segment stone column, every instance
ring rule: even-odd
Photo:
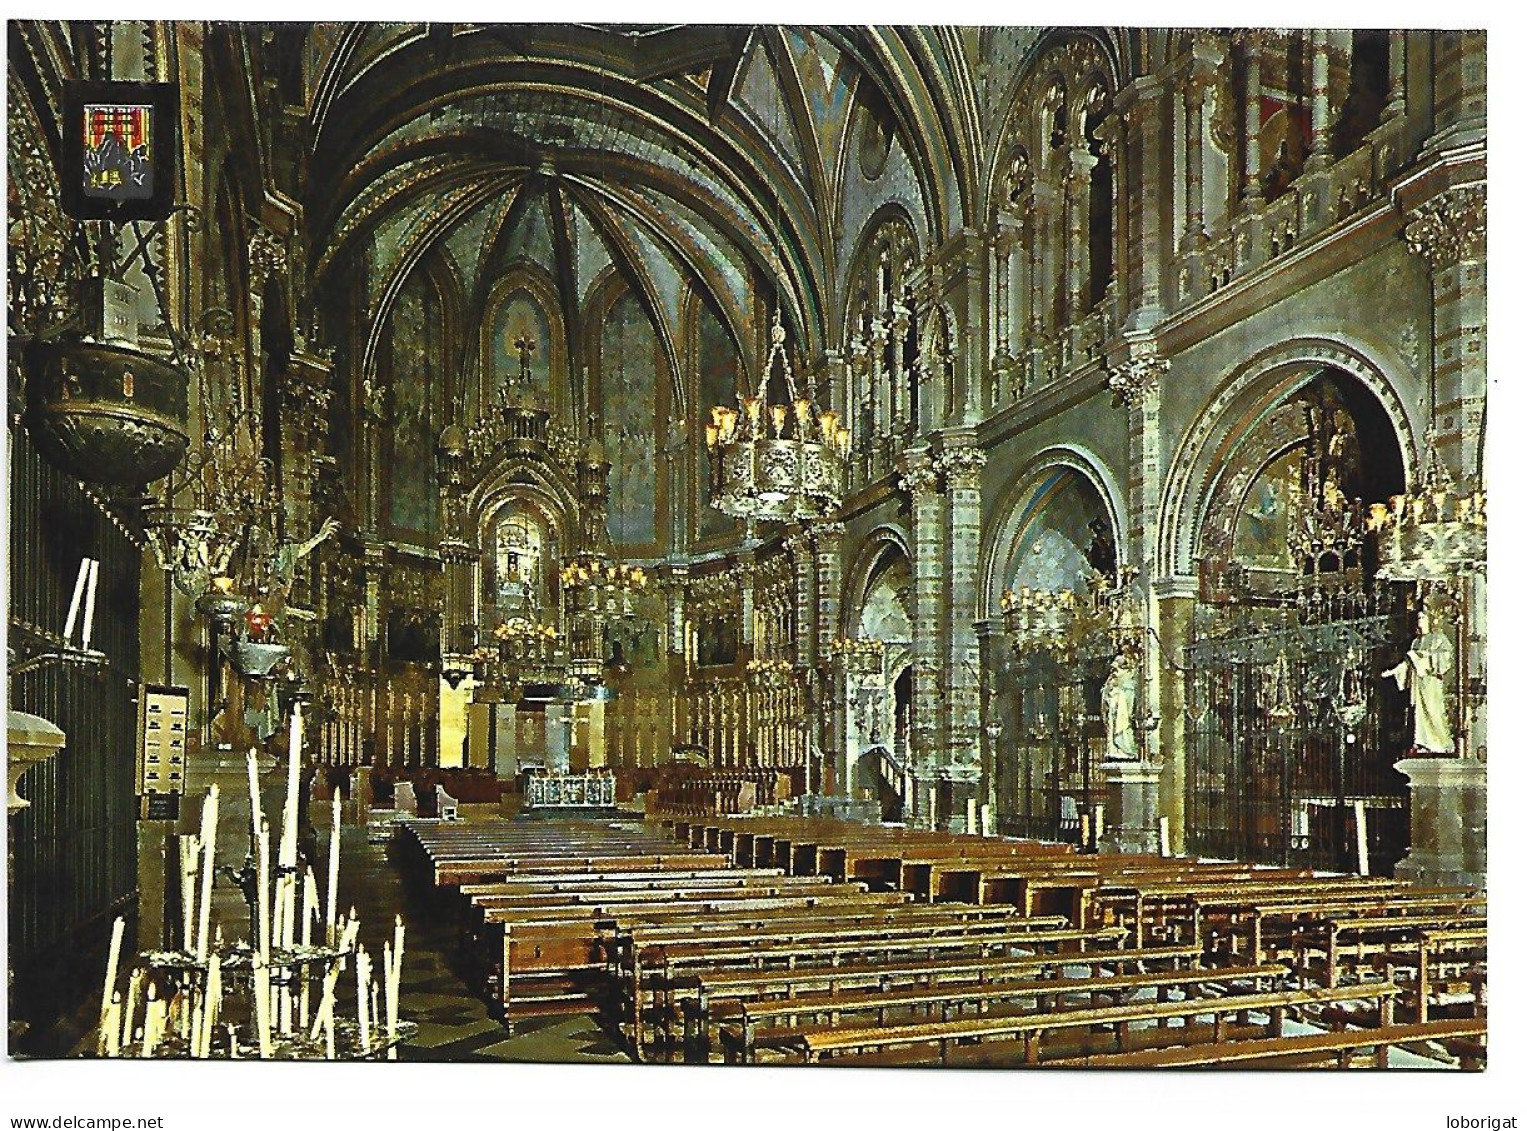
[[[1181,247],[1184,252],[1190,253],[1202,247],[1207,240],[1203,194],[1204,160],[1204,131],[1203,114],[1207,91],[1212,81],[1212,73],[1196,66],[1191,68],[1183,83],[1184,108],[1185,200],[1185,224]]]
[[[1068,318],[1074,324],[1086,311],[1089,253],[1090,178],[1098,160],[1085,148],[1079,145],[1069,153],[1066,186],[1065,280]]]
[[[842,542],[845,528],[841,522],[825,522],[814,527],[816,631],[815,659],[822,701],[817,705],[822,717],[820,741],[824,759],[830,759],[834,767],[836,791],[841,795],[849,795],[849,782],[847,751],[847,711],[849,707],[844,677],[838,666],[832,663],[832,646],[839,633],[842,556]]]
[[[812,537],[813,532],[795,525],[784,539],[784,546],[792,561],[792,600],[795,628],[794,661],[797,666],[808,666],[816,663],[817,617],[819,612],[816,597],[817,588],[815,556],[813,552]]]
[[[1403,232],[1408,248],[1425,259],[1430,269],[1434,303],[1432,358],[1435,403],[1432,410],[1436,452],[1449,472],[1458,480],[1474,479],[1482,473],[1478,460],[1483,433],[1486,380],[1486,320],[1485,265],[1486,195],[1483,183],[1451,188],[1415,208]]]
[[[751,554],[738,557],[731,574],[739,586],[741,616],[740,635],[741,646],[739,661],[744,663],[753,657],[756,644],[755,634],[756,582],[757,569]]]
[[[979,694],[980,648],[976,631],[978,583],[977,577],[981,524],[981,474],[987,455],[974,445],[974,434],[946,436],[946,448],[940,453],[937,465],[945,479],[948,503],[948,650],[947,654],[948,764],[951,779],[973,784],[980,775],[980,707]],[[953,808],[962,815],[966,809],[962,798]]]
[[[1144,75],[1122,90],[1115,100],[1116,111],[1125,117],[1120,129],[1127,155],[1124,165],[1130,178],[1127,203],[1130,221],[1125,230],[1132,233],[1127,251],[1128,273],[1134,283],[1123,296],[1128,305],[1127,330],[1139,332],[1154,326],[1163,316],[1161,270],[1170,258],[1168,217],[1171,185],[1163,155],[1166,151],[1164,127],[1166,100],[1163,79]]]
[[[1264,40],[1258,31],[1246,31],[1238,37],[1237,42],[1243,61],[1244,87],[1244,112],[1243,133],[1245,142],[1241,199],[1243,211],[1254,211],[1263,198],[1260,144],[1261,118],[1260,94],[1261,86],[1261,58]]]
[[[1312,133],[1312,145],[1305,168],[1312,171],[1326,168],[1331,163],[1331,123],[1329,82],[1330,60],[1330,32],[1314,28],[1310,33],[1313,53],[1310,102]]]
[[[1197,593],[1197,579],[1192,577],[1161,577],[1153,585],[1155,598],[1151,622],[1159,642],[1159,651],[1153,662],[1157,692],[1152,709],[1160,721],[1156,736],[1160,760],[1159,815],[1167,817],[1169,825],[1169,850],[1175,855],[1186,854],[1187,735],[1186,716],[1186,686],[1183,668],[1190,635]]]
[[[1013,229],[999,224],[990,240],[995,280],[994,313],[994,328],[995,346],[991,360],[992,375],[988,411],[993,411],[1000,407],[1005,399],[1016,399],[1016,390],[1010,388],[1013,361],[1010,330],[1011,315],[1010,282],[1012,251],[1014,236]]]
[[[1381,113],[1381,121],[1402,118],[1406,114],[1407,56],[1407,32],[1403,30],[1393,30],[1389,32],[1388,85],[1385,104]]]
[[[927,448],[910,449],[902,460],[901,485],[911,495],[913,516],[914,609],[912,735],[909,772],[916,782],[930,781],[936,771],[943,737],[941,699],[938,676],[942,663],[944,580],[943,556],[945,499]],[[909,806],[921,805],[924,792],[919,788],[907,791]],[[918,817],[926,824],[927,813],[908,814],[909,823]]]

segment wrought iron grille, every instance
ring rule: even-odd
[[[1097,770],[1102,746],[1101,694],[1111,655],[1106,636],[1100,636],[1095,648],[1089,645],[1081,654],[1068,655],[1044,648],[1019,653],[1015,658],[1011,688],[1017,723],[1016,733],[1003,735],[997,759],[1000,828],[1007,835],[1062,841],[1080,840],[1080,816],[1104,801],[1103,781]]]
[[[1409,746],[1406,701],[1394,683],[1380,674],[1403,657],[1409,626],[1409,587],[1376,582],[1365,588],[1350,576],[1322,575],[1321,583],[1281,597],[1242,596],[1223,604],[1200,606],[1186,658],[1187,838],[1191,854],[1349,872],[1357,869],[1356,802],[1366,810],[1370,872],[1389,874],[1408,843],[1408,795],[1403,776],[1392,767]]]

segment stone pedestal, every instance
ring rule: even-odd
[[[56,754],[65,745],[65,733],[53,723],[39,716],[7,709],[7,742],[8,812],[12,815],[31,804],[17,792],[19,780],[30,768]]]
[[[1107,851],[1157,854],[1160,850],[1160,767],[1142,762],[1118,761],[1103,763],[1101,772],[1106,784],[1105,828],[1098,842],[1101,849]]]
[[[1486,882],[1486,764],[1472,759],[1438,758],[1413,758],[1397,762],[1395,768],[1410,780],[1411,802],[1411,848],[1395,868],[1396,878],[1437,886],[1484,886]]]

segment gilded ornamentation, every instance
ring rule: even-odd
[[[287,264],[287,250],[278,236],[264,229],[256,229],[249,239],[248,255],[251,290],[257,292],[267,280],[283,272]]]

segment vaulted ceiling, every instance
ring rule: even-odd
[[[461,282],[469,320],[478,319],[495,279],[516,257],[529,257],[554,278],[561,296],[570,359],[576,359],[579,312],[600,272],[618,270],[652,316],[667,350],[675,348],[678,290],[693,286],[715,310],[747,359],[756,352],[762,309],[777,299],[806,352],[820,352],[838,320],[852,238],[878,199],[895,200],[913,219],[925,245],[965,221],[975,169],[964,53],[935,29],[819,29],[671,26],[316,25],[305,47],[311,146],[306,196],[312,261],[321,275],[369,263],[369,324],[381,325],[403,281],[427,256],[444,255]],[[882,182],[874,193],[860,191],[866,178]]]

